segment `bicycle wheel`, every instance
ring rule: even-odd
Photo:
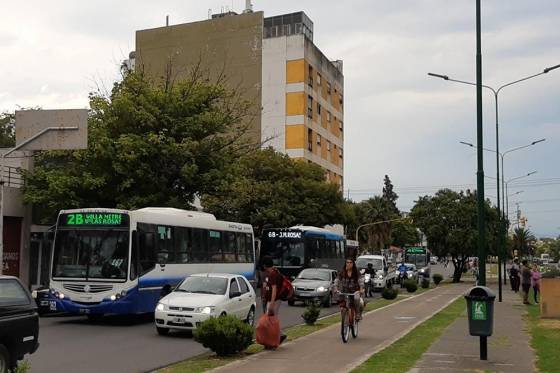
[[[359,323],[355,314],[357,313],[355,311],[354,314],[353,322],[350,328],[351,330],[352,336],[353,338],[357,338],[358,334],[358,323]]]
[[[349,338],[349,328],[348,311],[344,309],[341,313],[341,335],[343,343],[347,343]]]

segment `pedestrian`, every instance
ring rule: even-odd
[[[530,288],[531,288],[532,274],[531,270],[528,265],[528,262],[525,258],[522,262],[521,277],[521,283],[523,291],[523,304],[530,304],[528,300],[528,296]]]
[[[538,295],[540,295],[540,284],[541,274],[539,270],[537,265],[534,265],[532,273],[532,285],[534,293],[534,298],[535,304],[538,304]]]
[[[263,266],[265,274],[264,287],[265,291],[266,313],[270,316],[274,316],[279,319],[279,310],[281,305],[280,294],[283,282],[283,276],[274,265],[271,257],[268,256],[263,258]],[[285,340],[287,336],[281,332],[280,339],[280,344]]]
[[[510,283],[512,290],[512,291],[517,292],[519,291],[519,274],[520,270],[518,258],[515,258],[510,268]]]

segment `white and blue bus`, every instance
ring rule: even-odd
[[[265,229],[262,234],[260,255],[261,259],[265,256],[271,257],[275,266],[285,275],[290,277],[297,276],[302,269],[312,267],[340,270],[344,264],[345,258],[348,254],[345,249],[345,240],[343,236],[325,229],[311,226],[295,226],[290,228],[270,229]]]
[[[55,311],[88,315],[92,318],[105,314],[133,314],[154,312],[158,300],[172,290],[176,285],[190,274],[212,272],[241,274],[254,281],[255,265],[254,238],[252,225],[219,221],[212,214],[168,208],[145,208],[131,211],[112,209],[81,209],[61,211],[58,216],[54,240],[50,281],[50,310]]]

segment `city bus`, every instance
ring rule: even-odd
[[[409,263],[415,265],[419,275],[430,279],[430,252],[427,248],[423,247],[406,247],[405,250],[405,263]]]
[[[263,230],[260,253],[261,257],[267,256],[271,257],[275,266],[285,275],[291,277],[297,276],[302,269],[311,267],[322,268],[327,268],[340,270],[344,264],[346,254],[345,249],[345,241],[343,236],[322,228],[307,226],[295,226],[290,228],[270,229]]]
[[[91,318],[97,318],[104,314],[134,314],[154,312],[158,300],[169,293],[176,285],[190,274],[210,272],[241,274],[254,281],[255,265],[254,238],[252,225],[233,222],[219,221],[212,214],[169,208],[144,208],[130,211],[114,209],[86,209],[64,210],[59,213],[55,230],[50,280],[49,303],[50,310],[87,315]]]

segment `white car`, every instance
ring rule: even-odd
[[[231,274],[205,273],[191,275],[182,282],[169,294],[160,300],[155,311],[155,323],[158,334],[163,335],[167,334],[170,329],[193,330],[204,321],[211,317],[216,317],[224,315],[231,315],[243,320],[249,324],[254,325],[256,305],[256,296],[252,287],[246,278],[241,275]]]

